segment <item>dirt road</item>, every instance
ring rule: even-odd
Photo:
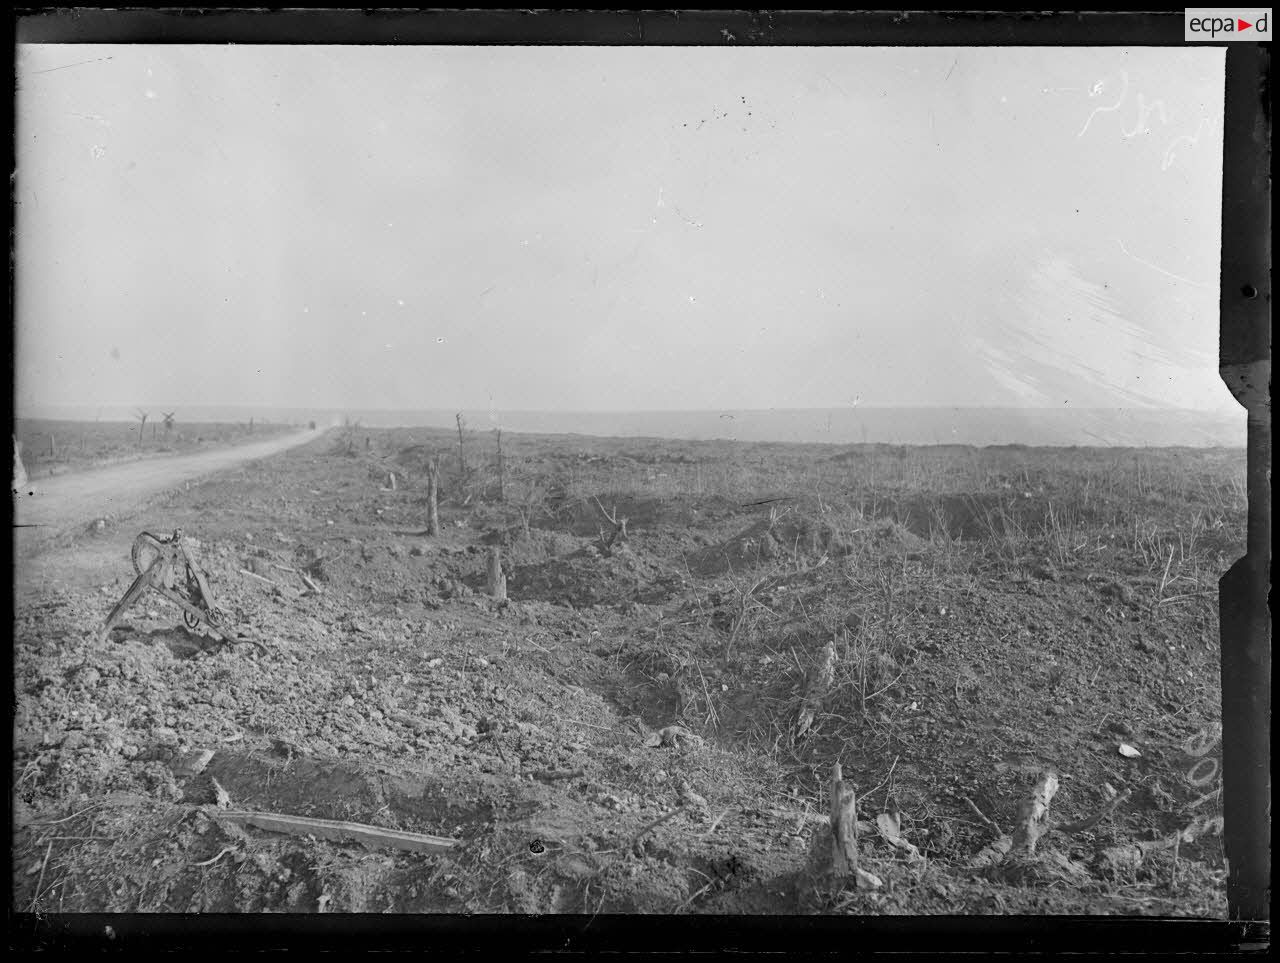
[[[132,462],[72,474],[30,481],[24,490],[14,496],[14,539],[15,581],[20,585],[39,570],[29,564],[59,537],[82,530],[96,518],[124,518],[137,510],[149,498],[164,489],[256,459],[264,458],[313,440],[323,435],[323,429],[307,430],[262,442],[194,454]]]

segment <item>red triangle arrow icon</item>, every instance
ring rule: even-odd
[[[1238,18],[1237,22],[1237,26],[1239,31],[1244,31],[1251,28],[1252,24],[1248,22]]]

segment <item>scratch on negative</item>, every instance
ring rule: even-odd
[[[1117,238],[1117,242],[1121,250],[1124,254],[1137,262],[1173,279],[1192,286],[1202,288],[1211,288],[1212,285],[1201,282],[1197,282],[1172,273],[1133,254],[1125,247],[1122,240]]]
[[[1089,128],[1094,117],[1101,112],[1109,112],[1119,109],[1123,103],[1128,91],[1129,80],[1127,72],[1121,71],[1122,83],[1120,94],[1115,104],[1108,106],[1097,107],[1092,112],[1077,136],[1082,138]]]
[[[1198,143],[1202,134],[1211,126],[1211,118],[1202,118],[1193,135],[1180,135],[1172,140],[1166,150],[1163,159],[1161,169],[1163,171],[1169,169],[1173,162],[1176,149],[1184,143],[1189,147],[1195,147]]]

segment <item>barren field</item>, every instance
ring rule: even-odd
[[[311,443],[160,496],[138,513],[70,534],[15,558],[14,908],[39,912],[1106,914],[1226,916],[1218,789],[1218,577],[1245,549],[1244,451],[835,446],[506,435],[501,489],[490,435],[468,436],[465,474],[449,432],[421,430],[332,431]],[[134,577],[128,550],[137,533],[181,529],[194,539],[214,592],[236,627],[263,645],[224,645],[184,629],[180,610],[152,594],[105,640],[97,629]],[[856,790],[856,875],[834,876],[830,820],[832,767]],[[426,462],[440,455],[440,536],[426,536]],[[497,547],[508,599],[489,594],[487,568]]]
[[[31,419],[16,419],[14,432],[28,476],[34,480],[92,467],[132,460],[178,453],[189,453],[259,441],[297,430],[287,425],[263,423],[253,425],[225,423],[176,423],[166,430],[160,417],[148,420],[139,443],[140,422],[98,422]]]

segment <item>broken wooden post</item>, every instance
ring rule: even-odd
[[[488,568],[487,589],[490,596],[500,602],[506,600],[506,578],[501,567],[500,550],[498,546],[493,546],[488,559]]]
[[[51,433],[50,437],[49,454],[50,459],[56,458],[56,443],[55,436]]]
[[[140,419],[139,444],[139,448],[143,447],[145,427],[146,422],[149,414],[139,409],[135,412],[135,416]]]
[[[427,468],[428,481],[427,492],[428,509],[427,532],[429,536],[439,536],[440,530],[437,507],[438,495],[438,480],[439,476],[438,459],[433,457],[428,461]]]
[[[843,782],[841,765],[838,761],[833,764],[830,794],[831,802],[830,826],[832,834],[832,870],[837,882],[858,874],[858,848],[855,793],[853,787]]]
[[[1011,850],[1029,855],[1033,854],[1038,840],[1046,828],[1045,822],[1050,804],[1059,787],[1059,780],[1054,772],[1047,772],[1042,774],[1033,789],[1031,797],[1022,801],[1019,808],[1018,821],[1013,833]]]

